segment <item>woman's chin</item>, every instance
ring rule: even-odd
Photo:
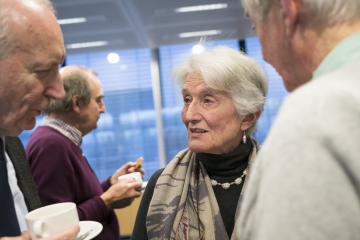
[[[205,149],[204,146],[205,144],[203,142],[199,141],[196,139],[190,139],[189,137],[188,142],[188,146],[191,151],[196,152],[201,152]]]
[[[192,152],[199,153],[216,153],[216,150],[211,148],[206,147],[204,144],[189,144],[189,148]]]

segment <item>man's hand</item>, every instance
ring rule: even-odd
[[[80,229],[79,225],[76,225],[76,226],[69,229],[61,233],[55,235],[51,237],[43,239],[44,240],[74,240],[79,232],[80,230]]]
[[[139,172],[143,175],[144,175],[144,171],[141,167],[141,163],[139,166],[138,161],[142,160],[140,161],[142,162],[143,157],[141,157],[135,162],[129,162],[125,164],[115,171],[115,173],[111,176],[110,181],[111,185],[113,185],[117,183],[118,181],[118,177],[129,173],[135,172]]]
[[[141,194],[137,189],[141,188],[142,184],[141,182],[138,182],[133,179],[127,179],[127,180],[119,182],[113,185],[106,191],[100,196],[103,200],[106,206],[110,207],[113,202],[127,198],[139,197]]]

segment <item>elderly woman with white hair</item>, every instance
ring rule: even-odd
[[[239,200],[250,165],[256,154],[258,146],[252,136],[257,121],[262,111],[267,90],[267,82],[261,69],[254,61],[240,52],[227,47],[218,47],[193,55],[176,69],[175,75],[182,90],[184,104],[182,112],[182,118],[188,132],[188,148],[179,152],[169,163],[165,168],[158,171],[152,176],[144,193],[138,213],[133,233],[132,239],[224,239],[235,239],[237,231],[233,231],[239,223],[234,222],[239,213],[237,208]]]

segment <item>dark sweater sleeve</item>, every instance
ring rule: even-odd
[[[30,147],[28,145],[26,151],[31,166],[31,170],[39,191],[39,195],[42,202],[45,205],[61,202],[76,202],[80,220],[93,220],[101,222],[108,217],[108,211],[105,204],[99,196],[95,196],[82,202],[78,202],[74,194],[79,191],[79,188],[86,186],[87,182],[79,182],[77,170],[73,166],[72,161],[74,161],[72,153],[69,152],[68,149],[58,142],[47,139],[46,142],[38,142]]]
[[[104,192],[108,190],[111,186],[110,179],[112,177],[108,177],[106,180],[101,183],[101,186]]]
[[[138,210],[134,227],[132,235],[132,240],[144,240],[148,239],[146,228],[146,218],[148,210],[153,194],[156,183],[159,177],[163,171],[165,169],[160,169],[154,173],[150,179],[145,190]]]

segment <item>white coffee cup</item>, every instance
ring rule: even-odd
[[[133,179],[138,182],[142,183],[142,176],[140,172],[134,172],[132,173],[126,174],[118,177],[118,182],[119,182],[129,179]]]
[[[63,202],[42,207],[34,210],[30,212],[25,216],[29,231],[31,236],[34,240],[42,238],[51,236],[58,233],[62,232],[78,224],[79,223],[79,219],[77,211],[76,204],[71,202]]]

